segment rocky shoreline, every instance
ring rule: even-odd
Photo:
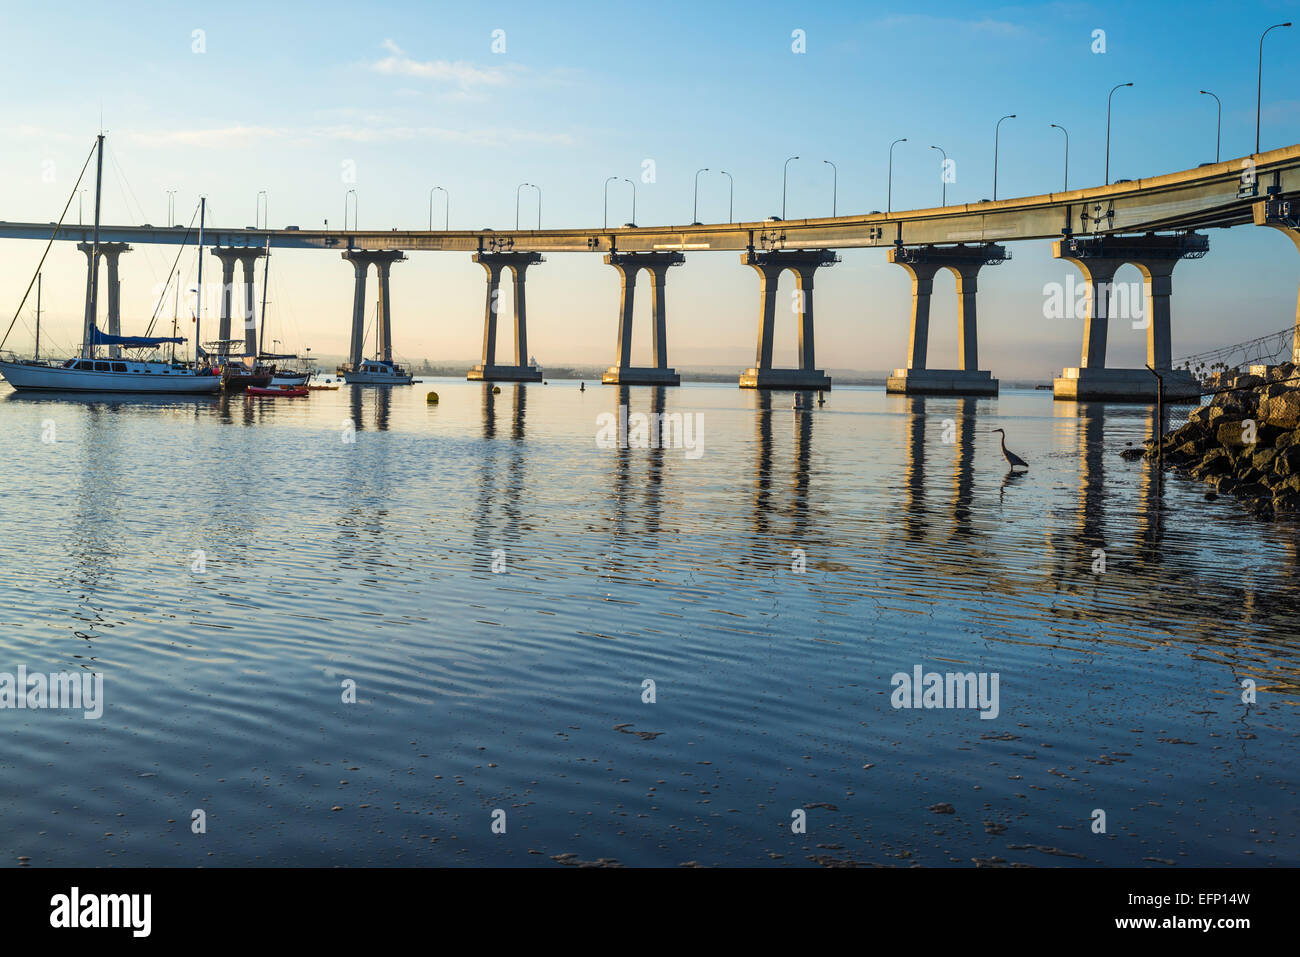
[[[1222,376],[1212,387],[1227,390],[1215,394],[1210,404],[1194,409],[1185,425],[1154,440],[1147,441],[1145,450],[1135,449],[1131,452],[1154,460],[1163,449],[1164,465],[1214,486],[1207,498],[1232,493],[1258,518],[1269,520],[1282,515],[1300,519],[1300,382],[1295,364],[1286,363],[1276,366],[1251,368],[1251,372]]]

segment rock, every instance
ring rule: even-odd
[[[1121,457],[1127,460],[1132,460],[1142,457],[1146,450],[1140,447],[1130,447],[1123,449],[1120,453]]]
[[[1216,431],[1221,424],[1226,421],[1240,422],[1245,416],[1241,407],[1233,406],[1212,406],[1207,416],[1206,425],[1211,432]]]
[[[1258,482],[1248,482],[1238,485],[1234,490],[1234,494],[1244,499],[1267,498],[1271,500],[1272,496],[1271,490],[1263,484]]]
[[[1290,362],[1283,362],[1269,370],[1269,377],[1270,382],[1277,382],[1293,378],[1296,374],[1296,365]]]
[[[1204,405],[1193,410],[1189,413],[1188,420],[1188,424],[1197,424],[1208,425],[1210,413],[1213,407],[1208,405]]]
[[[1247,373],[1243,373],[1236,376],[1232,383],[1232,387],[1239,389],[1253,388],[1259,386],[1264,385],[1266,381],[1263,377]]]
[[[1268,474],[1272,469],[1273,460],[1276,458],[1277,452],[1276,448],[1262,448],[1256,447],[1256,449],[1251,457],[1250,462],[1255,469],[1264,474]]]
[[[1261,403],[1259,416],[1270,425],[1288,430],[1293,430],[1300,426],[1300,390],[1290,390],[1285,393],[1268,397]]]
[[[1300,513],[1300,492],[1292,491],[1285,491],[1280,494],[1275,492],[1272,502],[1272,507],[1275,513]]]
[[[1219,448],[1208,451],[1202,459],[1200,463],[1191,470],[1194,477],[1201,478],[1211,475],[1224,475],[1232,470],[1232,461],[1225,449]]]
[[[1274,441],[1273,446],[1278,452],[1293,445],[1300,444],[1300,430],[1282,432]]]
[[[1221,493],[1226,494],[1232,493],[1240,484],[1240,480],[1232,476],[1214,476],[1207,480]]]
[[[1300,493],[1300,474],[1293,474],[1282,477],[1274,476],[1275,481],[1272,484],[1272,490],[1275,498],[1280,494],[1288,492]]]
[[[1222,421],[1217,428],[1215,434],[1219,444],[1225,447],[1240,448],[1245,446],[1248,430],[1244,425],[1243,421]]]
[[[1278,451],[1273,460],[1273,473],[1285,476],[1300,473],[1300,445],[1291,445]]]

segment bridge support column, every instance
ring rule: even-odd
[[[680,385],[680,376],[667,364],[666,309],[665,287],[668,269],[685,262],[684,254],[674,251],[666,252],[610,253],[605,256],[605,262],[619,270],[621,287],[617,349],[619,361],[602,375],[602,383],[621,385]],[[631,363],[635,285],[638,273],[643,268],[650,272],[652,279],[652,367],[634,367]]]
[[[132,247],[125,242],[103,242],[98,245],[99,259],[108,260],[106,297],[97,291],[96,312],[98,308],[98,302],[107,299],[107,334],[121,336],[119,260],[120,254],[131,251]],[[82,242],[76,247],[88,257],[88,274],[85,310],[85,323],[83,341],[88,341],[90,330],[97,318],[91,314],[90,287],[92,269],[97,271],[98,263],[90,264],[94,244]],[[108,346],[109,357],[120,357],[120,346]]]
[[[231,336],[232,301],[235,266],[240,257],[247,251],[247,247],[216,247],[212,251],[222,264],[222,286],[217,339],[222,343],[218,348],[222,355],[228,355]],[[204,295],[201,289],[199,294]]]
[[[266,254],[265,249],[249,248],[240,252],[239,259],[242,265],[243,287],[242,305],[245,347],[245,355],[257,355],[259,344],[257,338],[257,319],[255,305],[255,269],[257,260]]]
[[[1271,199],[1253,204],[1254,225],[1266,226],[1276,229],[1286,235],[1300,252],[1300,205],[1293,201],[1278,199]],[[1291,362],[1300,366],[1300,295],[1298,295],[1292,346]]]
[[[1079,368],[1066,368],[1053,384],[1054,397],[1061,400],[1143,402],[1156,401],[1158,381],[1149,369],[1107,368],[1106,359],[1109,321],[1114,313],[1119,320],[1130,320],[1134,329],[1146,329],[1147,363],[1162,375],[1165,401],[1198,401],[1200,385],[1190,372],[1172,369],[1170,300],[1173,268],[1183,258],[1202,258],[1208,250],[1208,237],[1192,233],[1167,236],[1151,234],[1132,237],[1108,235],[1060,240],[1053,244],[1053,256],[1076,264],[1085,279],[1084,335]],[[1135,265],[1144,277],[1141,316],[1137,315],[1138,296],[1116,289],[1113,276],[1126,262]]]
[[[889,251],[889,260],[907,270],[913,281],[912,319],[907,368],[895,370],[886,383],[887,393],[997,396],[1000,384],[989,372],[978,368],[977,313],[976,308],[978,272],[983,266],[1000,264],[1011,257],[1004,247],[992,244],[970,245],[951,246],[895,247]],[[949,269],[956,278],[958,369],[931,369],[927,360],[930,305],[934,276],[942,269]]]
[[[751,248],[741,255],[741,262],[759,272],[761,307],[755,366],[742,373],[739,378],[740,388],[803,390],[831,390],[831,378],[815,367],[815,349],[813,315],[813,278],[817,268],[840,262],[839,255],[830,250],[778,250],[756,251]],[[780,273],[789,268],[796,274],[797,293],[793,306],[798,313],[798,369],[777,369],[772,366],[773,340],[777,307],[777,289]]]
[[[351,337],[350,342],[349,363],[345,368],[349,371],[359,370],[364,359],[364,344],[366,297],[366,286],[369,269],[372,264],[376,267],[379,286],[379,305],[377,317],[377,335],[379,341],[376,358],[386,362],[392,362],[391,310],[389,286],[389,275],[392,263],[406,260],[405,254],[398,250],[373,250],[351,249],[343,252],[341,257],[353,263],[355,276]]]
[[[528,266],[545,261],[541,254],[534,252],[479,252],[473,255],[473,261],[483,266],[487,274],[487,295],[485,308],[482,362],[467,372],[467,381],[504,381],[527,382],[542,381],[542,370],[529,363],[527,349],[526,307],[526,271]],[[496,361],[497,318],[499,299],[499,285],[501,270],[509,268],[513,277],[515,320],[515,361],[513,365],[499,365]]]

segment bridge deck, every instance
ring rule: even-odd
[[[1156,177],[1059,193],[918,210],[777,222],[547,230],[394,230],[387,231],[206,228],[205,245],[264,246],[269,235],[273,248],[345,250],[349,248],[448,251],[624,252],[653,250],[730,251],[776,246],[803,248],[891,247],[897,239],[906,244],[975,243],[1059,238],[1067,227],[1076,234],[1216,228],[1252,223],[1252,205],[1275,186],[1282,195],[1300,194],[1300,144]],[[180,244],[185,234],[185,227],[100,225],[100,242]],[[0,238],[49,239],[54,223],[0,223]],[[64,225],[56,239],[84,243],[91,239],[91,227]],[[1254,183],[1247,183],[1252,162]]]

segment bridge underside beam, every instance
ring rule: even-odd
[[[907,367],[898,369],[887,379],[886,391],[890,393],[944,395],[997,395],[999,384],[990,372],[978,369],[978,348],[976,302],[978,273],[983,266],[1000,264],[1010,257],[1005,247],[989,243],[974,245],[905,247],[900,245],[888,251],[888,259],[909,271],[913,281],[912,309],[908,363]],[[955,276],[958,306],[957,327],[959,369],[931,369],[927,362],[930,304],[934,277],[940,269],[949,269]]]
[[[1137,236],[1108,235],[1054,242],[1053,256],[1077,265],[1085,279],[1085,320],[1080,366],[1065,369],[1053,382],[1054,397],[1061,400],[1086,401],[1150,402],[1156,399],[1159,386],[1156,376],[1150,369],[1107,368],[1106,360],[1109,320],[1113,315],[1122,320],[1131,320],[1133,328],[1147,330],[1147,363],[1162,376],[1165,401],[1189,401],[1199,398],[1199,383],[1189,372],[1172,369],[1170,300],[1173,268],[1184,258],[1202,258],[1209,250],[1208,238],[1194,233],[1163,236],[1152,234]],[[1113,276],[1123,264],[1134,264],[1145,278],[1142,298],[1121,287],[1118,291]]]

